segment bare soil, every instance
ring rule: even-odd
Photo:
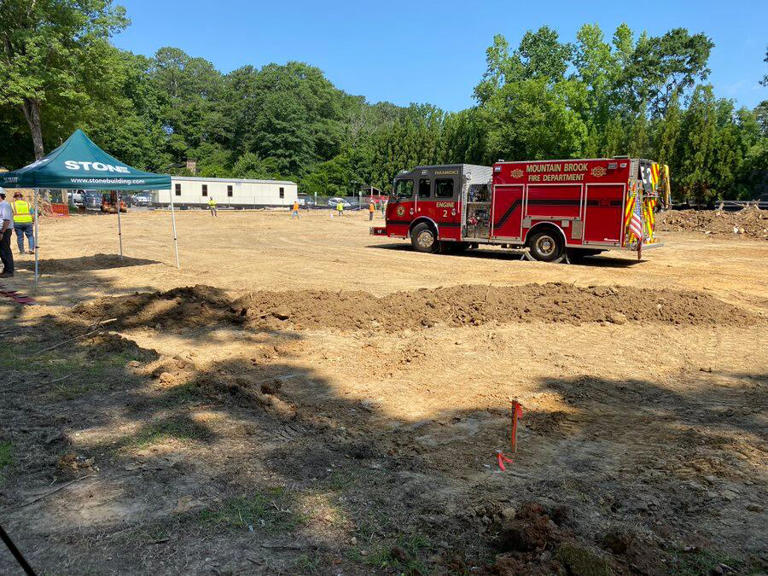
[[[449,256],[414,253],[405,244],[367,236],[367,214],[332,219],[323,211],[290,222],[286,213],[221,212],[218,219],[194,211],[177,214],[183,269],[174,268],[167,213],[131,212],[123,218],[125,258],[107,255],[116,245],[116,216],[82,216],[44,222],[39,306],[24,307],[0,301],[0,515],[2,524],[41,574],[754,574],[768,569],[768,448],[768,288],[768,244],[746,238],[673,232],[639,264],[631,254],[609,252],[578,265],[545,265],[494,249]],[[31,293],[31,259],[21,256],[20,273],[6,287]],[[515,455],[509,444],[511,400],[524,406]],[[15,574],[13,559],[1,550],[0,573]],[[496,464],[497,449],[513,458],[503,473]]]
[[[674,231],[679,232],[695,232],[707,235],[721,235],[735,237],[743,236],[757,239],[768,240],[768,211],[752,206],[738,211],[706,210],[699,211],[695,210],[671,211],[659,214],[658,229],[662,232]]]

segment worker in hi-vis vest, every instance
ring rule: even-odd
[[[217,212],[216,203],[213,197],[211,197],[208,203],[209,209],[212,216],[217,216]]]
[[[35,245],[33,226],[34,218],[28,202],[24,200],[21,192],[18,191],[14,193],[14,199],[11,204],[14,220],[14,228],[17,239],[18,247],[20,254],[25,254],[24,245],[24,238],[26,235],[28,246],[28,254],[34,253]]]
[[[369,204],[369,221],[372,221],[374,216],[375,210],[375,203],[371,200]]]
[[[292,207],[291,214],[291,219],[296,218],[300,218],[299,210],[300,206],[298,200],[295,200]]]

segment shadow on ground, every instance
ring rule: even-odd
[[[724,391],[704,375],[683,393],[649,379],[618,382],[585,375],[574,379],[545,378],[539,391],[557,396],[562,409],[525,411],[519,452],[505,474],[495,466],[494,451],[507,443],[509,416],[505,408],[441,412],[422,422],[394,418],[374,403],[340,396],[334,383],[302,363],[302,347],[309,345],[303,332],[238,325],[239,311],[212,307],[224,294],[207,289],[178,289],[160,310],[150,301],[133,303],[129,317],[118,307],[101,311],[122,329],[172,331],[181,343],[175,355],[161,355],[80,315],[12,322],[0,356],[4,402],[0,409],[0,447],[8,446],[0,484],[0,514],[13,537],[42,573],[115,574],[447,574],[581,573],[609,574],[695,574],[722,563],[746,573],[750,551],[758,559],[767,519],[759,504],[766,495],[765,454],[754,448],[766,440],[761,413],[766,407],[765,374],[750,376],[753,385]],[[246,344],[247,353],[204,364],[194,351],[211,344],[220,329]],[[734,558],[717,551],[724,540],[733,542],[742,554]],[[10,555],[1,552],[0,573],[13,570]],[[754,501],[756,511],[745,513],[744,505]]]
[[[118,268],[159,264],[159,261],[125,256],[121,257],[116,254],[95,254],[97,255],[71,258],[49,259],[41,259],[38,264],[41,277],[61,273],[83,272]],[[34,260],[17,261],[17,268],[23,270],[34,271]]]
[[[443,255],[461,258],[488,260],[503,260],[508,261],[525,260],[524,256],[518,252],[499,249],[474,249],[462,251],[457,253],[455,252]],[[635,259],[624,258],[605,255],[598,255],[594,256],[587,256],[571,262],[572,265],[611,268],[628,268],[642,262]],[[409,242],[405,242],[394,244],[378,244],[368,245],[367,248],[395,251],[411,252],[415,253]]]

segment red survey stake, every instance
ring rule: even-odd
[[[517,429],[518,419],[522,417],[523,413],[522,407],[519,402],[515,400],[511,405],[511,430],[510,434],[511,448],[513,453],[516,452],[516,443]]]

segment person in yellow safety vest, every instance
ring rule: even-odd
[[[337,213],[340,217],[343,216],[344,206],[342,201],[338,201],[336,207]]]
[[[375,209],[375,205],[373,201],[370,201],[368,209],[369,209],[369,221],[372,221],[374,216]]]
[[[26,235],[29,250],[25,253],[34,254],[35,244],[33,226],[34,218],[29,203],[24,200],[21,192],[18,191],[14,193],[14,199],[11,203],[14,219],[14,229],[16,234],[18,247],[20,254],[25,254],[24,245],[24,238]]]
[[[298,200],[295,200],[293,204],[292,209],[291,219],[296,218],[300,218],[299,211],[299,204]]]
[[[209,209],[212,216],[217,216],[217,211],[216,204],[215,200],[211,197],[208,203]]]

